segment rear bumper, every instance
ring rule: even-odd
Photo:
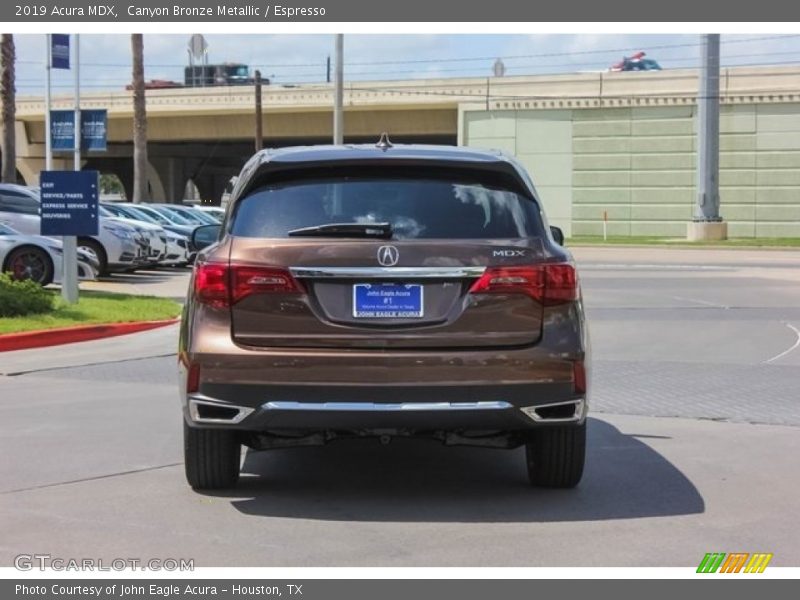
[[[545,315],[543,334],[537,345],[523,347],[429,350],[290,348],[264,348],[242,347],[231,340],[230,322],[209,311],[187,309],[181,328],[179,372],[180,391],[185,419],[190,426],[231,428],[247,431],[298,430],[307,431],[404,429],[418,431],[517,431],[555,424],[581,424],[585,418],[590,390],[590,350],[579,304],[549,308]],[[197,385],[187,390],[188,365],[197,370]],[[211,405],[202,411],[191,408],[198,400]],[[208,415],[227,415],[218,421],[206,419],[201,413]],[[577,366],[586,367],[579,379]]]
[[[583,423],[587,408],[585,397],[575,395],[570,384],[532,384],[465,386],[412,386],[404,385],[382,386],[249,386],[216,384],[202,386],[202,391],[184,395],[184,416],[189,426],[231,428],[245,431],[398,430],[427,431],[517,431],[550,424]]]

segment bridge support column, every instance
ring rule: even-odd
[[[149,161],[147,171],[147,179],[149,190],[149,196],[151,201],[161,203],[173,201],[167,197],[163,180],[160,174],[153,164]]]
[[[201,201],[208,202],[216,206],[220,206],[222,197],[231,175],[220,174],[216,173],[210,173],[205,175],[197,176],[194,180],[200,195]]]
[[[151,161],[153,169],[157,175],[160,182],[164,197],[162,201],[172,203],[179,203],[184,199],[184,195],[187,182],[189,178],[184,160],[172,157],[165,157],[156,159]]]
[[[114,171],[121,183],[122,184],[126,200],[131,201],[133,194],[133,171],[131,167],[130,169],[122,169]]]
[[[22,177],[25,185],[32,186],[38,186],[40,172],[45,169],[45,162],[44,158],[25,157],[17,157],[16,162],[16,168],[18,172]],[[72,161],[59,158],[53,158],[53,168],[56,170],[71,170],[72,166]],[[23,181],[18,181],[18,183],[23,183]]]

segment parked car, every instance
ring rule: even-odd
[[[134,227],[144,236],[147,241],[147,262],[152,266],[158,265],[167,255],[167,242],[166,231],[160,226],[144,221],[135,220],[108,209],[104,204],[100,204],[99,213],[101,216],[115,219]]]
[[[581,479],[585,454],[589,345],[577,272],[560,230],[548,226],[538,194],[527,172],[516,160],[501,153],[441,146],[392,146],[384,139],[378,145],[292,148],[259,152],[246,164],[231,195],[229,216],[224,225],[199,227],[193,235],[199,251],[184,311],[179,344],[180,393],[184,415],[186,480],[195,490],[234,486],[239,474],[241,444],[257,450],[326,443],[335,439],[373,436],[386,444],[396,437],[423,437],[450,443],[503,448],[525,447],[530,483],[550,487],[573,487]]]
[[[192,223],[180,215],[170,211],[166,211],[159,205],[151,203],[145,204],[136,204],[135,207],[141,210],[146,210],[150,214],[156,215],[160,222],[167,223],[174,226],[179,226],[192,231],[198,225]]]
[[[167,229],[190,237],[196,226],[191,224],[187,221],[179,216],[164,212],[154,205],[149,203],[145,204],[119,203],[115,205],[127,210],[134,210],[141,214],[147,215],[149,219]]]
[[[216,224],[220,222],[212,216],[187,206],[175,204],[156,204],[155,206],[172,213],[176,213],[195,226],[210,224]]]
[[[114,205],[131,214],[162,226],[165,230],[170,231],[186,239],[187,262],[192,263],[197,250],[191,244],[191,235],[196,227],[182,219],[178,220],[179,217],[171,219],[169,215],[165,215],[150,204],[141,204],[119,203]]]
[[[23,234],[6,225],[0,224],[0,272],[10,272],[15,279],[30,279],[44,286],[54,283],[60,283],[63,272],[63,253],[62,242],[48,237]],[[96,280],[99,266],[96,256],[78,248],[77,272],[79,280]]]
[[[116,271],[123,271],[140,266],[146,263],[147,244],[145,239],[135,228],[120,221],[99,216],[98,236],[78,236],[78,247],[94,253],[99,262],[101,274]],[[11,184],[0,184],[0,223],[5,224],[24,234],[39,235],[41,231],[40,198],[38,189]]]
[[[220,207],[203,205],[190,205],[192,209],[211,215],[217,222],[221,222],[224,218],[225,214],[225,209]]]
[[[102,203],[100,207],[124,221],[147,228],[159,238],[160,243],[155,244],[159,252],[158,257],[154,262],[159,265],[168,266],[187,265],[189,256],[187,235],[176,233],[160,225],[151,217],[130,206],[111,203]]]

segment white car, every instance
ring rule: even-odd
[[[225,215],[225,209],[220,207],[215,206],[197,205],[193,205],[189,207],[191,208],[209,214],[219,222],[223,222],[222,221]]]
[[[189,261],[188,240],[186,236],[167,231],[167,255],[161,264],[169,266],[183,266],[187,265]]]
[[[148,248],[147,261],[151,264],[157,264],[163,260],[167,254],[167,238],[166,233],[162,227],[149,223],[128,218],[122,215],[116,214],[111,210],[101,205],[99,208],[99,216],[130,225],[139,231],[146,239],[148,243]]]
[[[188,240],[186,236],[170,231],[151,221],[145,221],[146,215],[141,216],[134,209],[127,205],[123,207],[112,203],[101,203],[101,210],[127,223],[147,229],[158,236],[159,242],[151,243],[151,247],[157,248],[160,253],[157,263],[162,265],[169,266],[186,265],[189,259],[188,246]]]
[[[44,286],[53,283],[60,283],[63,270],[63,254],[62,243],[58,240],[42,236],[23,234],[5,225],[0,224],[0,271],[10,273],[16,279],[30,279]],[[79,280],[93,280],[97,277],[99,265],[94,255],[79,249],[77,267]]]
[[[99,262],[101,274],[114,271],[124,271],[143,266],[147,261],[148,246],[147,241],[134,227],[121,221],[100,216],[99,221],[98,236],[82,236],[78,238],[78,246],[95,254]],[[0,224],[5,224],[24,234],[39,235],[41,230],[40,201],[38,189],[12,184],[0,184]]]
[[[195,227],[184,220],[178,221],[179,217],[170,218],[169,214],[162,213],[157,206],[149,203],[131,204],[133,203],[123,203],[105,204],[107,208],[113,207],[115,211],[123,211],[129,217],[150,222],[159,225],[169,232],[176,234],[177,245],[181,246],[181,257],[185,248],[187,258],[185,262],[181,260],[178,264],[187,264],[192,263],[196,254],[196,250],[192,245],[190,240]]]

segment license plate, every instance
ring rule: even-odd
[[[419,284],[353,284],[353,317],[358,318],[423,318],[423,286]]]

